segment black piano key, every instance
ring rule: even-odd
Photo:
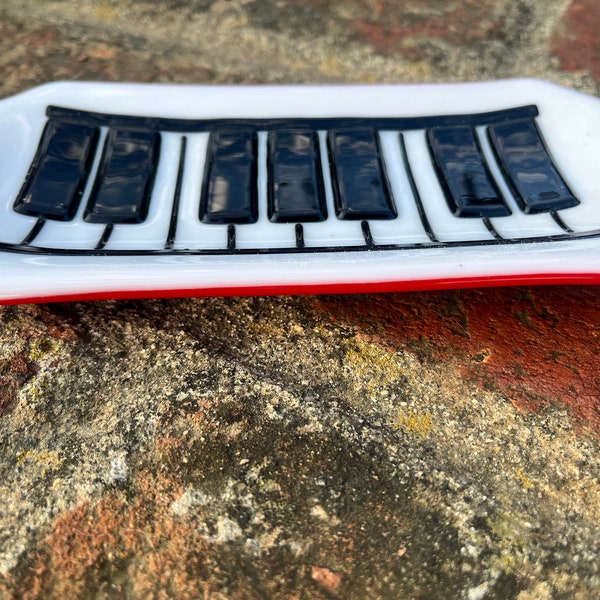
[[[50,120],[46,125],[40,143],[25,184],[14,204],[14,210],[20,213],[58,221],[68,221],[74,217],[84,190],[97,142],[99,131],[96,127]]]
[[[351,130],[330,130],[328,137],[335,205],[338,218],[355,220],[372,219],[395,219],[397,214],[387,183],[382,162],[378,139],[374,131],[370,129],[355,129]]]
[[[476,141],[473,129],[467,126],[453,126],[433,128],[429,130],[427,136],[437,173],[449,206],[454,215],[460,217],[499,217],[508,216],[512,213],[504,203],[501,195],[489,172],[482,154]]]
[[[326,220],[327,214],[322,171],[318,151],[318,137],[315,131],[301,131],[279,130],[270,132],[268,139],[269,202],[268,215],[272,222],[316,222]]]
[[[532,214],[559,210],[575,206],[579,203],[555,167],[536,125],[532,120],[521,120],[488,127],[489,138],[508,183],[519,205],[524,212]]]
[[[200,219],[203,223],[218,224],[243,224],[256,222],[258,214],[257,195],[257,134],[251,131],[238,130],[234,131],[215,131],[210,136],[204,183],[200,207]]]
[[[84,216],[86,221],[94,223],[113,224],[140,223],[146,219],[159,157],[160,141],[160,134],[151,131],[110,130],[108,133],[99,169]]]

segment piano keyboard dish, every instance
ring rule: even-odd
[[[80,83],[52,83],[0,102],[0,303],[55,300],[178,296],[414,290],[511,284],[600,283],[600,100],[547,83],[525,79],[490,83],[408,86],[269,87],[210,87]]]

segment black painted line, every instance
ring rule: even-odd
[[[196,249],[174,250],[113,250],[105,251],[101,249],[87,250],[56,248],[48,248],[0,242],[0,251],[23,254],[36,255],[81,256],[133,256],[138,257],[149,256],[250,255],[281,254],[305,254],[345,252],[416,250],[438,248],[509,246],[521,244],[557,243],[565,241],[582,240],[600,238],[600,228],[593,231],[558,234],[536,237],[517,238],[513,239],[471,240],[455,242],[438,242],[399,244],[382,244],[369,248],[365,245],[328,247],[311,246],[300,249],[295,247],[273,248],[260,248]]]
[[[231,251],[236,249],[236,232],[235,225],[229,224],[227,228],[227,251]]]
[[[370,249],[374,249],[376,245],[375,245],[370,228],[368,221],[364,220],[361,223],[361,228],[362,232],[365,242],[366,246]]]
[[[114,226],[113,224],[107,224],[96,246],[95,250],[102,250],[105,246],[109,239],[112,233]]]
[[[46,219],[39,217],[36,222],[30,231],[20,244],[26,246],[30,245],[35,239],[42,229],[46,222]]]
[[[187,143],[187,137],[183,136],[181,140],[179,165],[174,195],[169,229],[165,245],[165,249],[172,249],[174,244],[176,233],[180,200],[185,162],[185,158]]]
[[[375,131],[374,134],[375,143],[377,150],[380,168],[383,180],[383,186],[391,207],[391,210],[394,214],[393,219],[398,219],[398,209],[394,198],[393,187],[388,174],[387,164],[383,150],[383,148],[380,131]]]
[[[563,220],[562,218],[556,210],[549,212],[553,219],[565,232],[570,233],[574,233],[574,230],[569,227]]]
[[[483,217],[483,222],[488,231],[489,231],[496,240],[503,240],[504,238],[497,232],[492,223],[488,217]]]
[[[300,222],[295,225],[295,232],[296,248],[301,249],[305,248],[305,246],[303,226]]]
[[[423,228],[430,240],[435,243],[439,242],[429,222],[417,187],[408,158],[405,141],[403,135],[399,133],[399,139],[401,154],[407,176]]]

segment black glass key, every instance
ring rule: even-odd
[[[535,123],[529,119],[490,126],[488,130],[489,138],[496,154],[508,183],[519,205],[524,212],[533,214],[564,209],[578,205],[579,201],[572,193],[554,165]]]
[[[268,139],[269,219],[274,222],[314,222],[326,220],[327,215],[322,172],[318,152],[318,138],[315,131],[299,131],[282,130],[270,132]]]
[[[512,213],[505,204],[489,172],[475,138],[473,128],[466,126],[431,128],[427,133],[429,145],[441,186],[444,190],[449,207],[456,217],[497,217],[508,216]]]
[[[110,130],[107,137],[99,169],[84,217],[86,221],[94,223],[113,224],[140,223],[146,219],[153,187],[154,178],[158,163],[160,144],[160,134],[149,131]]]
[[[372,219],[394,219],[397,215],[384,172],[378,140],[372,129],[355,129],[353,130],[330,130],[328,136],[330,159],[332,166],[332,179],[336,211],[338,218],[355,220]]]
[[[203,191],[200,206],[200,219],[203,223],[220,224],[231,223],[236,224],[255,223],[258,215],[257,198],[257,137],[255,132],[240,130],[234,131],[221,131],[213,132],[210,137]]]
[[[45,128],[35,157],[25,184],[14,205],[14,210],[20,213],[60,221],[67,221],[73,218],[77,210],[85,185],[97,143],[98,131],[96,127],[53,121],[49,121]]]

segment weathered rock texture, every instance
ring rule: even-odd
[[[167,300],[0,307],[0,598],[343,598],[588,599],[600,595],[600,374],[600,288],[550,287],[387,295]],[[418,81],[458,80],[535,75],[600,94],[598,59],[600,13],[594,1],[425,0],[275,1],[205,0],[121,2],[5,0],[0,7],[0,94],[5,96],[52,79],[224,82]]]

